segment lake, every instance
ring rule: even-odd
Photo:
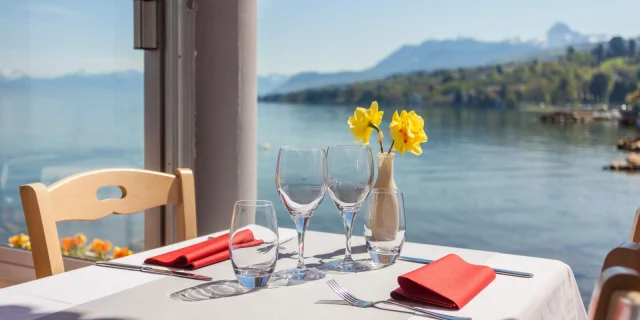
[[[419,108],[415,111],[424,117],[429,140],[423,147],[423,155],[396,156],[394,174],[398,188],[403,191],[405,199],[408,241],[557,259],[569,264],[575,273],[584,301],[588,301],[606,253],[628,238],[635,212],[639,205],[640,176],[604,171],[601,166],[626,155],[616,150],[615,144],[619,138],[634,135],[634,131],[608,123],[596,123],[565,126],[539,123],[535,114],[508,110],[484,110],[445,108]],[[351,143],[353,139],[346,123],[354,107],[312,105],[259,104],[259,144],[269,143],[272,149],[259,151],[259,197],[275,202],[280,227],[294,226],[277,194],[274,178],[278,149],[282,145],[316,146]],[[328,194],[310,223],[309,229],[338,233],[343,233],[342,221]],[[386,109],[382,126],[386,132],[394,109]],[[362,235],[363,221],[358,217],[355,234]],[[391,141],[385,141],[386,149]]]
[[[538,123],[535,114],[506,110],[484,110],[445,108],[417,108],[417,112],[424,117],[429,141],[424,145],[421,157],[410,154],[395,158],[395,180],[405,196],[408,241],[557,259],[568,263],[575,273],[584,300],[588,301],[606,252],[628,238],[635,211],[639,205],[637,193],[640,185],[640,176],[603,171],[601,166],[626,155],[616,150],[615,143],[619,138],[634,135],[634,131],[607,122],[564,126]],[[0,212],[0,242],[23,229],[17,187],[22,184],[41,180],[50,183],[74,172],[102,167],[142,167],[142,96],[129,97],[110,94],[108,99],[97,99],[88,93],[86,99],[48,96],[42,101],[0,97],[0,163],[3,167],[0,183],[4,208]],[[258,197],[275,202],[280,227],[294,227],[277,194],[274,177],[278,148],[285,145],[325,147],[332,144],[346,144],[354,142],[346,123],[354,107],[311,105],[260,104],[259,108],[258,151]],[[115,240],[116,245],[132,246],[137,251],[142,245],[143,215],[111,216],[95,222],[66,222],[59,225],[61,237],[84,231],[89,238],[98,237]],[[342,221],[328,194],[310,223],[310,230],[343,233]],[[393,109],[386,109],[383,127],[386,133]],[[363,220],[358,218],[354,233],[362,236]],[[271,149],[261,148],[268,143]]]

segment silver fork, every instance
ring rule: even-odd
[[[459,317],[447,315],[430,311],[423,308],[409,306],[391,300],[371,301],[360,300],[351,294],[345,289],[336,282],[336,281],[332,279],[327,281],[327,283],[336,294],[351,305],[362,308],[372,307],[377,304],[383,303],[395,305],[403,307],[426,315],[435,319],[444,320],[471,320],[471,318],[465,317]]]

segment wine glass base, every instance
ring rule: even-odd
[[[371,270],[372,266],[370,264],[357,261],[352,261],[346,262],[343,260],[336,260],[338,261],[333,261],[323,264],[323,269],[332,271],[350,273],[361,272]]]
[[[282,279],[286,279],[296,281],[313,281],[322,279],[326,277],[326,273],[320,270],[312,268],[307,268],[303,269],[295,269],[283,270],[276,273],[275,277]]]

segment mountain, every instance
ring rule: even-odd
[[[611,37],[607,35],[584,35],[572,29],[567,25],[561,22],[558,22],[551,27],[547,33],[546,46],[552,48],[565,47],[571,45],[585,43],[591,43],[604,42],[608,41]]]
[[[258,76],[257,81],[258,91],[258,95],[262,95],[267,94],[273,92],[277,88],[286,82],[289,78],[288,76],[276,74],[272,74],[274,75]]]
[[[610,37],[603,35],[583,35],[573,30],[563,23],[557,23],[548,30],[545,41],[522,41],[518,39],[495,42],[487,42],[466,38],[443,40],[428,40],[418,45],[407,45],[403,46],[372,67],[362,71],[349,71],[333,73],[304,72],[293,76],[272,92],[279,93],[284,93],[331,85],[343,85],[365,80],[371,80],[383,78],[394,74],[418,71],[430,71],[440,69],[451,69],[478,66],[505,61],[515,57],[542,54],[547,50],[562,48],[568,45],[606,41]]]
[[[125,71],[103,74],[96,74],[74,73],[52,78],[43,78],[31,77],[22,71],[18,70],[0,70],[0,92],[4,90],[60,90],[76,89],[80,88],[89,89],[125,90],[129,91],[142,90],[143,84],[143,73],[136,71]],[[258,76],[258,92],[260,96],[271,92],[286,81],[289,77],[282,75]]]
[[[637,40],[617,37],[606,43],[602,43],[603,50],[574,50],[560,49],[565,53],[553,59],[523,61],[519,63],[495,64],[465,68],[443,69],[428,72],[422,71],[394,75],[383,79],[359,82],[347,85],[315,88],[284,94],[274,94],[260,97],[260,101],[289,103],[366,105],[372,101],[377,101],[383,105],[433,105],[487,107],[505,107],[512,108],[526,104],[537,105],[542,102],[547,105],[562,106],[569,104],[590,104],[607,103],[615,106],[625,103],[628,94],[637,90],[640,73],[640,57],[637,52],[624,49],[635,46],[630,43]]]
[[[31,77],[20,71],[4,72],[0,72],[0,92],[15,92],[30,91],[47,92],[59,94],[64,94],[70,90],[77,92],[96,90],[103,91],[110,91],[123,93],[136,92],[143,92],[144,82],[144,77],[140,71],[124,71],[102,74],[96,74],[74,73],[52,78],[39,78]]]

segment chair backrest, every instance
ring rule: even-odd
[[[589,320],[632,320],[632,318],[628,318],[624,316],[624,305],[620,305],[621,298],[625,298],[630,293],[640,291],[640,274],[635,270],[623,267],[614,266],[603,271],[594,289],[589,308]]]
[[[175,212],[177,239],[181,241],[197,237],[196,226],[195,197],[193,173],[190,169],[175,169],[175,175],[147,170],[133,169],[102,169],[75,174],[47,186],[37,183],[20,186],[20,193],[29,235],[36,276],[40,278],[64,272],[64,268],[56,224],[60,221],[75,220],[85,221],[99,219],[111,214],[130,214],[151,208],[175,203]],[[107,186],[117,186],[122,193],[121,199],[98,199],[97,190]]]
[[[636,212],[632,227],[630,238],[630,241],[640,243],[640,207]]]

